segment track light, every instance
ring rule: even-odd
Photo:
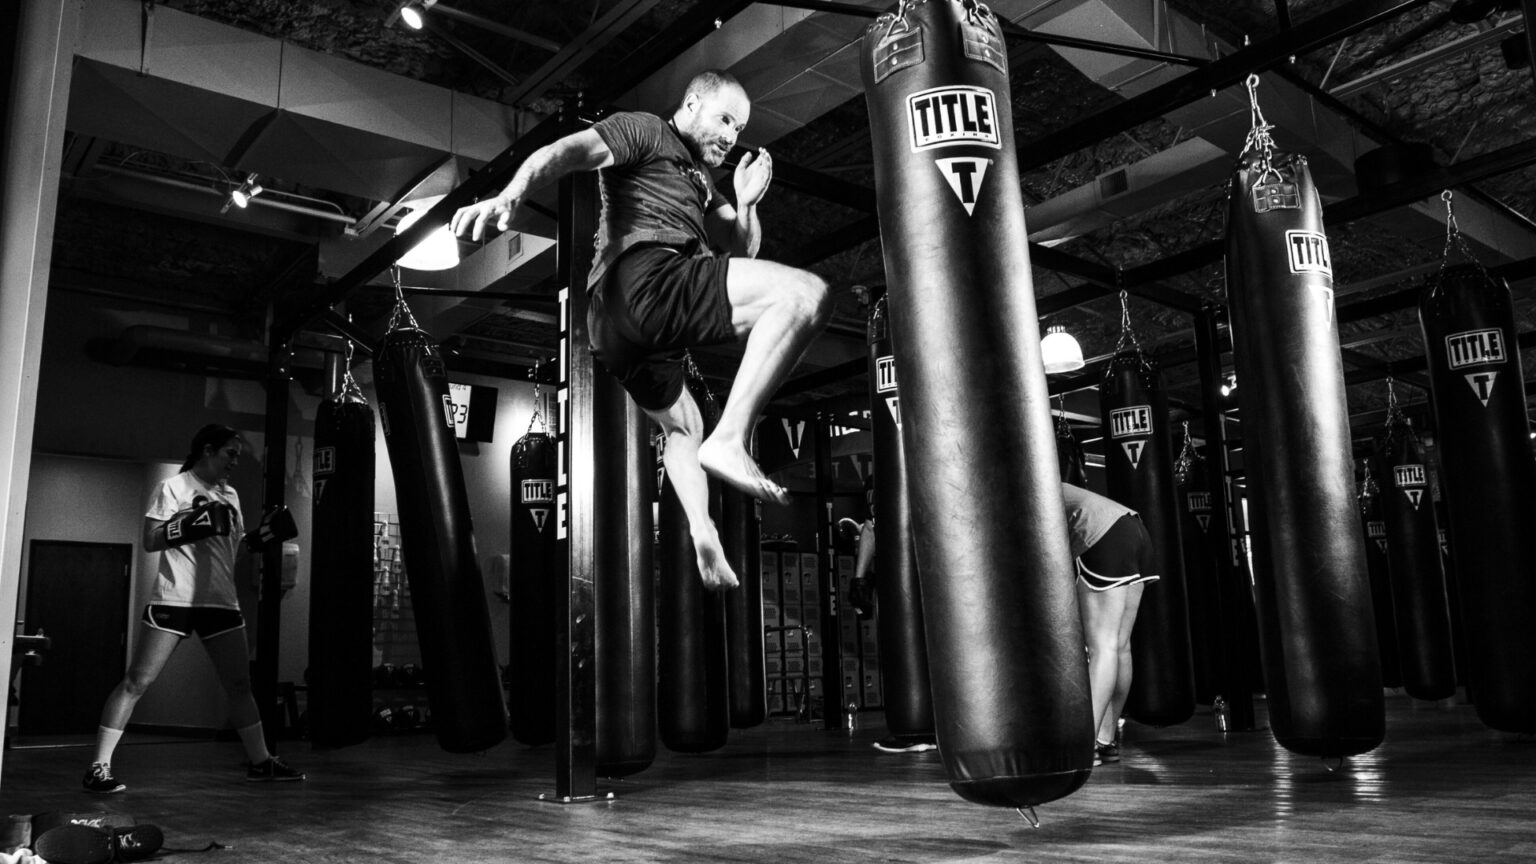
[[[230,202],[238,207],[244,210],[249,204],[251,199],[263,192],[263,187],[256,181],[258,176],[252,172],[240,186],[230,192],[229,200],[223,209],[227,211]]]
[[[401,7],[399,14],[402,21],[410,28],[418,31],[423,29],[426,11],[425,7],[420,3],[413,0]]]
[[[1041,348],[1044,370],[1048,374],[1056,374],[1080,370],[1086,365],[1080,345],[1061,325],[1048,327],[1046,336],[1042,339]]]
[[[457,266],[460,259],[457,239],[445,224],[430,233],[397,261],[400,267],[417,270],[444,270]],[[395,230],[396,236],[402,234],[419,220],[431,207],[424,206],[420,209],[412,210],[401,218]]]

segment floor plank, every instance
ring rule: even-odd
[[[612,802],[576,805],[543,803],[536,796],[553,790],[553,750],[507,743],[478,756],[443,754],[430,735],[387,736],[344,750],[312,751],[302,742],[288,742],[285,757],[311,773],[305,784],[244,783],[238,745],[225,742],[147,744],[120,748],[115,770],[131,789],[102,799],[79,791],[85,748],[7,751],[0,802],[6,813],[98,809],[126,813],[163,827],[170,847],[199,847],[213,840],[229,847],[213,856],[176,856],[184,862],[577,862],[1142,862],[1373,862],[1536,861],[1536,741],[1483,728],[1469,705],[1448,707],[1388,698],[1388,737],[1381,747],[1332,772],[1319,760],[1286,753],[1265,732],[1221,735],[1206,709],[1182,726],[1163,729],[1129,726],[1123,763],[1096,769],[1088,785],[1070,797],[1037,809],[1042,827],[1034,829],[1011,810],[970,805],[948,790],[938,754],[880,754],[870,744],[884,733],[877,714],[865,714],[853,734],[781,722],[735,733],[727,748],[706,756],[660,753],[655,766],[631,779],[600,784],[617,797]]]

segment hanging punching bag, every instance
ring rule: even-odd
[[[1378,650],[1381,662],[1383,686],[1391,688],[1403,687],[1403,676],[1398,647],[1399,641],[1391,578],[1388,560],[1388,537],[1379,488],[1368,462],[1364,467],[1358,500],[1362,529],[1365,539],[1366,562],[1369,575],[1378,640]]]
[[[996,19],[981,3],[931,0],[879,17],[862,36],[861,67],[871,125],[878,206],[901,399],[900,409],[938,744],[951,785],[965,799],[1015,808],[1055,800],[1081,787],[1092,768],[1093,719],[1044,371],[1013,138],[1006,49]]]
[[[558,595],[565,588],[566,562],[560,554],[553,517],[557,446],[552,435],[530,430],[512,446],[510,462],[512,503],[510,521],[511,559],[514,563],[510,576],[508,689],[511,737],[530,747],[555,741]]]
[[[595,612],[596,720],[597,776],[624,777],[640,772],[654,763],[657,737],[656,692],[656,640],[653,553],[654,540],[652,503],[655,499],[655,458],[648,435],[649,420],[611,374],[597,374],[593,379],[594,497],[593,532],[596,539],[593,599]]]
[[[357,743],[369,737],[372,719],[374,502],[375,448],[374,413],[347,369],[340,391],[320,403],[315,424],[309,630],[308,709],[311,741],[316,747],[339,747]]]
[[[1297,753],[1337,758],[1368,751],[1383,740],[1385,715],[1371,596],[1355,504],[1351,439],[1333,300],[1332,273],[1319,199],[1304,158],[1274,150],[1267,132],[1257,129],[1231,180],[1227,232],[1227,275],[1253,533],[1254,588],[1271,728],[1279,744]]]
[[[1194,678],[1177,496],[1168,419],[1168,400],[1159,369],[1139,348],[1118,350],[1108,364],[1099,390],[1109,496],[1137,512],[1151,538],[1159,580],[1145,586],[1131,639],[1133,678],[1124,714],[1146,725],[1163,726],[1184,722],[1195,712]]]
[[[764,723],[767,713],[766,675],[760,552],[761,536],[757,500],[729,488],[722,488],[720,494],[720,515],[718,527],[726,558],[739,580],[739,588],[724,594],[725,605],[730,715],[730,728],[750,728]]]
[[[893,736],[931,738],[935,733],[920,583],[913,551],[907,468],[900,437],[901,402],[890,330],[887,297],[881,296],[871,308],[867,333],[874,465],[877,475],[873,505],[876,528],[874,578],[879,614],[876,619],[884,711],[887,727]]]
[[[1056,417],[1055,430],[1059,472],[1063,482],[1082,488],[1089,488],[1086,469],[1086,456],[1081,444],[1073,433],[1069,422],[1063,414]]]
[[[1525,389],[1509,286],[1477,266],[1462,265],[1441,270],[1420,301],[1420,320],[1430,362],[1443,485],[1468,655],[1469,686],[1479,718],[1493,729],[1518,733],[1536,732],[1536,558],[1536,466],[1530,448]]]
[[[1199,704],[1212,704],[1219,690],[1218,684],[1223,652],[1220,636],[1219,570],[1216,555],[1226,554],[1225,544],[1212,541],[1211,500],[1207,463],[1194,452],[1192,445],[1188,445],[1188,454],[1177,463],[1183,470],[1175,470],[1186,590],[1188,595],[1191,653],[1193,662],[1195,699]]]
[[[439,746],[453,753],[485,750],[505,739],[508,723],[485,592],[475,548],[471,515],[455,433],[454,412],[443,362],[431,338],[414,323],[402,303],[374,361],[376,386],[400,515],[402,549]]]
[[[669,477],[661,482],[658,521],[660,544],[656,590],[658,731],[662,744],[674,752],[708,752],[724,746],[729,735],[730,715],[724,597],[722,592],[706,590],[701,579],[687,517]],[[686,385],[703,417],[705,435],[712,431],[720,413],[716,403],[701,381],[690,377]],[[711,518],[718,520],[719,482],[710,480]]]
[[[1377,445],[1377,460],[1382,478],[1390,478],[1390,486],[1381,503],[1387,533],[1388,561],[1397,630],[1403,686],[1411,697],[1429,700],[1444,699],[1456,693],[1450,617],[1425,456],[1417,436],[1405,417],[1389,415],[1388,425]]]

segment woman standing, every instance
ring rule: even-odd
[[[228,697],[230,715],[249,758],[248,781],[304,780],[305,775],[282,762],[268,751],[257,705],[251,691],[245,625],[238,603],[234,574],[244,529],[237,493],[228,481],[247,444],[234,428],[210,424],[197,431],[178,474],[159,483],[143,523],[142,541],[146,551],[160,553],[157,579],[141,620],[143,625],[128,672],[108,698],[102,712],[94,760],[82,781],[86,791],[105,794],[119,792],[127,788],[111,772],[111,757],[136,704],[157,677],[181,640],[196,632],[207,651]]]

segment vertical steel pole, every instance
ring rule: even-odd
[[[833,515],[834,497],[834,482],[831,434],[833,426],[828,415],[819,411],[813,424],[816,482],[818,585],[820,615],[819,626],[821,651],[824,729],[840,729],[843,716],[843,688],[835,540],[836,521]]]

